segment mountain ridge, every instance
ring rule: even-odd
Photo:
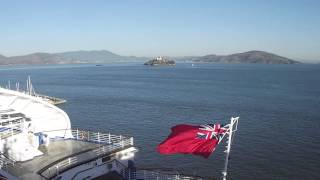
[[[16,56],[7,57],[0,54],[0,65],[7,65],[30,64],[65,64],[88,63],[106,63],[129,62],[143,62],[149,59],[149,57],[123,56],[114,53],[106,50],[93,50],[89,51],[83,50],[77,51],[70,51],[55,53],[36,52],[31,54]],[[271,64],[296,64],[301,62],[281,56],[267,52],[254,50],[246,52],[230,54],[231,55],[219,55],[211,54],[203,56],[194,56],[172,57],[172,59],[182,62],[203,63],[248,63]]]
[[[0,65],[7,65],[30,64],[67,64],[88,63],[102,63],[125,62],[142,62],[146,60],[146,57],[124,56],[119,55],[106,50],[92,50],[88,51],[84,50],[80,50],[78,51],[71,51],[56,53],[50,53],[38,52],[30,54],[24,55],[7,57],[0,54]]]
[[[192,62],[207,63],[249,63],[270,64],[297,64],[301,62],[297,61],[281,56],[271,53],[263,51],[252,50],[254,51],[249,51],[240,53],[236,53],[228,55],[217,55],[213,54],[204,56],[202,56],[191,61],[194,61]]]

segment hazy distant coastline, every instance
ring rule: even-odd
[[[99,51],[74,51],[59,53],[35,53],[26,55],[18,56],[6,57],[0,54],[0,65],[5,65],[38,64],[70,64],[93,63],[110,63],[133,62],[143,62],[151,58],[147,57],[123,56],[119,55],[106,50],[101,50]],[[230,55],[215,55],[213,54],[202,56],[170,57],[174,60],[178,62],[203,63],[246,63],[269,64],[296,64],[301,62],[294,60],[274,54],[262,51],[248,51],[248,52],[232,54]]]

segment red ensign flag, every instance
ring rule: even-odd
[[[171,133],[167,139],[158,145],[157,149],[159,153],[164,154],[177,154],[175,153],[191,154],[203,156],[204,158],[208,158],[213,151],[214,151],[216,146],[219,142],[221,136],[226,132],[227,128],[223,127],[219,124],[211,125],[204,125],[196,126],[181,124],[171,128]]]

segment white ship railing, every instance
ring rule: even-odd
[[[19,168],[19,165],[16,165],[15,161],[8,158],[2,154],[0,152],[0,175],[1,175],[7,178],[4,179],[10,179],[14,180],[18,179],[12,174],[14,173],[11,173],[11,170],[15,168]],[[2,179],[1,176],[0,179]]]
[[[121,167],[120,175],[126,180],[203,180],[206,178],[195,176],[190,176],[182,174],[181,174],[177,171],[170,169],[144,169],[133,167],[127,167],[119,161],[115,159],[111,162],[115,162],[115,163],[117,167]]]
[[[196,177],[191,177],[183,175],[181,175],[177,172],[171,172],[167,174],[166,172],[162,172],[147,170],[137,170],[137,171],[130,174],[129,172],[128,176],[128,180],[202,180],[202,178]]]
[[[13,176],[11,177],[12,173],[10,173],[10,169],[17,167],[15,161],[7,157],[1,152],[0,153],[0,170],[1,170],[8,174],[12,179],[14,179]],[[8,126],[4,126],[0,127],[0,141],[3,139],[7,138],[20,133],[22,132],[21,128],[17,125],[13,125],[11,124]]]
[[[123,178],[127,180],[204,180],[204,178],[200,177],[193,176],[189,176],[181,174],[177,171],[171,170],[148,169],[126,168],[122,163],[117,160],[113,160],[116,162],[117,166],[120,166],[122,170],[120,173]]]
[[[96,143],[105,144],[109,144],[122,142],[127,143],[128,139],[130,139],[121,135],[115,135],[108,133],[109,134],[104,133],[88,131],[81,130],[75,129],[77,130],[71,130],[73,137],[72,139],[81,140]],[[131,138],[132,142],[133,140],[133,138]]]
[[[53,163],[38,172],[43,176],[43,177],[49,179],[61,173],[65,170],[76,166],[91,160],[93,160],[102,155],[114,152],[122,149],[125,147],[133,146],[133,137],[127,137],[120,135],[115,135],[108,133],[104,133],[88,131],[81,130],[75,129],[77,130],[67,129],[60,130],[55,130],[58,131],[65,132],[69,130],[71,131],[73,137],[60,137],[54,140],[59,140],[70,139],[89,142],[101,145],[100,146],[83,151],[57,161]],[[18,165],[13,161],[1,154],[0,155],[0,169],[5,171],[10,174],[14,175],[14,173],[10,173],[10,169],[14,169]],[[12,127],[0,132],[0,139],[8,138],[8,137],[12,136],[21,132],[21,129],[16,127],[14,128]],[[86,157],[87,159],[82,157],[80,161],[78,157],[89,152],[94,152],[95,156]]]
[[[9,159],[2,154],[0,154],[0,169],[4,169],[4,170],[8,168],[8,167],[12,167],[15,166],[15,161]]]
[[[73,138],[66,138],[71,139],[84,141],[101,144],[99,147],[90,149],[83,152],[77,153],[66,158],[57,161],[44,168],[38,172],[42,176],[49,179],[56,176],[60,174],[64,171],[87,162],[95,159],[104,154],[112,153],[125,147],[133,146],[133,137],[127,137],[120,135],[113,135],[109,133],[108,134],[102,133],[98,133],[89,131],[77,130],[71,130]],[[78,158],[88,152],[94,152],[95,156],[83,158],[84,157]]]
[[[131,179],[136,179],[153,180],[178,180],[183,179],[179,176],[181,175],[174,175],[162,174],[159,172],[150,171],[144,170],[139,170],[131,175],[134,177],[128,177]]]

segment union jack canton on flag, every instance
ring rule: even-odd
[[[206,124],[208,125],[200,125],[199,131],[200,130],[204,130],[197,133],[196,138],[200,139],[204,139],[206,140],[211,139],[215,139],[221,141],[222,135],[227,131],[228,127],[228,125],[224,126],[219,124],[214,124],[213,126],[210,124]],[[204,131],[205,131],[205,133],[203,132]],[[224,127],[221,127],[222,126]]]

